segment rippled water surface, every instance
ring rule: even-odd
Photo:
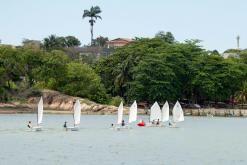
[[[116,116],[81,116],[81,128],[79,132],[63,131],[62,126],[64,121],[72,122],[72,115],[44,115],[44,131],[40,132],[31,132],[26,127],[26,123],[29,119],[35,121],[36,117],[34,114],[21,114],[19,115],[0,115],[0,164],[5,165],[16,164],[45,165],[49,164],[54,165],[117,165],[175,165],[179,164],[184,165],[205,165],[209,164],[218,165],[247,165],[247,118],[223,118],[191,117],[186,117],[184,122],[178,124],[180,128],[140,128],[133,126],[133,129],[117,131],[109,129],[111,123],[115,122]],[[147,120],[148,116],[141,116]]]

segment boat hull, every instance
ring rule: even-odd
[[[33,127],[32,130],[35,131],[42,131],[42,127],[40,126],[35,126],[37,127]]]
[[[146,127],[165,127],[165,125],[161,124],[157,125],[157,124],[148,123],[147,122]]]
[[[122,130],[131,129],[133,128],[127,125],[125,126],[116,126],[112,128],[115,130],[119,130],[117,131]]]
[[[66,131],[79,131],[79,127],[68,127],[67,126]]]

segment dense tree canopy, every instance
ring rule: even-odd
[[[99,60],[96,66],[96,72],[100,75],[107,90],[113,96],[119,95],[129,101],[135,100],[152,102],[157,101],[163,102],[166,100],[174,101],[178,99],[187,99],[193,102],[197,102],[202,103],[207,100],[220,101],[224,101],[230,98],[238,89],[239,91],[242,81],[247,80],[247,73],[246,66],[241,59],[225,59],[216,51],[206,51],[199,46],[199,40],[188,40],[184,43],[172,42],[164,42],[163,38],[157,36],[153,39],[139,39],[132,43],[116,50],[112,55],[103,58]]]
[[[49,37],[45,38],[44,37],[43,43],[43,47],[47,50],[52,50],[65,48],[72,47],[80,46],[81,44],[79,40],[75,37],[73,36],[59,37],[55,35],[50,35]]]
[[[86,64],[80,63],[72,60],[67,57],[62,51],[54,50],[48,52],[44,50],[39,50],[33,49],[4,47],[0,46],[0,96],[1,94],[0,100],[5,101],[9,98],[8,94],[15,92],[20,93],[23,89],[28,89],[33,87],[40,88],[46,88],[60,91],[66,94],[77,96],[86,97],[90,99],[94,100],[98,102],[107,102],[108,96],[105,91],[104,87],[101,83],[100,77],[96,74],[92,68]]]
[[[174,43],[175,42],[175,38],[171,32],[167,32],[162,31],[158,32],[155,36],[155,38],[159,38],[163,41],[169,43]]]
[[[80,53],[75,59],[67,54],[66,50],[70,49],[79,44],[74,37],[70,36],[66,37],[59,37],[52,35],[48,38],[44,40],[44,48],[38,48],[33,46],[34,40],[27,40],[24,47],[14,48],[7,46],[0,46],[0,101],[7,101],[11,94],[20,93],[25,89],[36,88],[41,89],[45,88],[57,90],[66,94],[88,98],[98,102],[107,103],[112,96],[114,104],[123,98],[128,103],[134,100],[152,102],[156,101],[163,102],[167,101],[186,100],[196,103],[203,104],[209,101],[226,101],[235,97],[241,102],[246,102],[247,60],[247,50],[229,49],[224,53],[235,53],[238,55],[227,58],[223,58],[217,50],[209,51],[202,48],[199,40],[187,40],[184,42],[176,42],[172,34],[168,33],[160,32],[153,38],[138,38],[134,41],[122,47],[115,49],[113,53],[107,56],[100,57],[86,53]],[[101,42],[102,37],[98,42]]]

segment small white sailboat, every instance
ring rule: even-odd
[[[123,103],[121,102],[118,108],[118,111],[117,126],[112,128],[115,128],[116,130],[127,129],[131,128],[130,126],[131,123],[136,121],[137,119],[137,104],[135,100],[134,102],[131,106],[129,110],[129,118],[128,123],[129,125],[122,125],[123,117]]]
[[[176,127],[176,123],[184,121],[184,114],[181,106],[179,102],[177,101],[173,108],[173,112],[172,110],[173,114],[173,127]]]
[[[149,127],[159,127],[163,126],[161,125],[162,113],[159,105],[156,101],[151,107],[150,112],[150,117],[149,121],[151,121],[146,125]]]
[[[150,112],[150,122],[156,121],[155,122],[159,120],[160,122],[161,120],[161,110],[159,105],[156,101],[152,106]]]
[[[137,104],[135,100],[134,102],[131,106],[129,110],[129,119],[128,123],[131,124],[131,123],[136,121],[137,119]]]
[[[74,126],[72,127],[67,127],[66,130],[77,131],[79,131],[80,120],[81,114],[81,107],[79,99],[77,99],[75,105],[74,103],[73,112]]]
[[[164,123],[168,121],[169,121],[169,105],[167,101],[166,101],[162,108],[161,117],[161,121]]]
[[[38,104],[37,111],[37,126],[32,127],[32,129],[34,129],[36,131],[41,131],[42,129],[42,125],[41,127],[43,116],[43,98],[41,97]]]
[[[118,108],[118,111],[117,124],[115,127],[111,127],[117,130],[119,130],[125,128],[125,126],[122,126],[123,114],[123,103],[122,100]]]
[[[118,115],[117,124],[120,125],[121,125],[123,118],[123,103],[122,100],[118,108]]]

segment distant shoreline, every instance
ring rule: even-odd
[[[29,111],[25,110],[17,109],[16,108],[14,109],[2,110],[0,107],[0,115],[3,114],[33,114],[37,113],[31,110],[27,110]],[[81,114],[84,115],[115,115],[118,113],[116,112],[95,112],[91,111],[93,112],[85,111],[87,112],[82,111]],[[44,114],[73,114],[72,111],[64,110],[44,110]],[[146,113],[137,113],[140,115],[146,115]],[[125,114],[127,114],[126,112]]]
[[[227,117],[247,117],[247,109],[220,109],[210,108],[207,108],[203,109],[184,109],[184,115],[187,116],[208,116]],[[0,107],[0,114],[34,114],[36,113],[33,109],[29,108],[19,107]],[[116,112],[110,111],[109,112],[105,111],[104,112],[100,111],[96,112],[92,111],[83,111],[82,109],[82,115],[115,115],[117,114],[117,110]],[[44,114],[72,114],[72,111],[68,110],[44,110]],[[139,113],[137,114],[142,115],[147,115],[143,109],[140,109]],[[128,111],[125,111],[125,114],[128,114]]]

